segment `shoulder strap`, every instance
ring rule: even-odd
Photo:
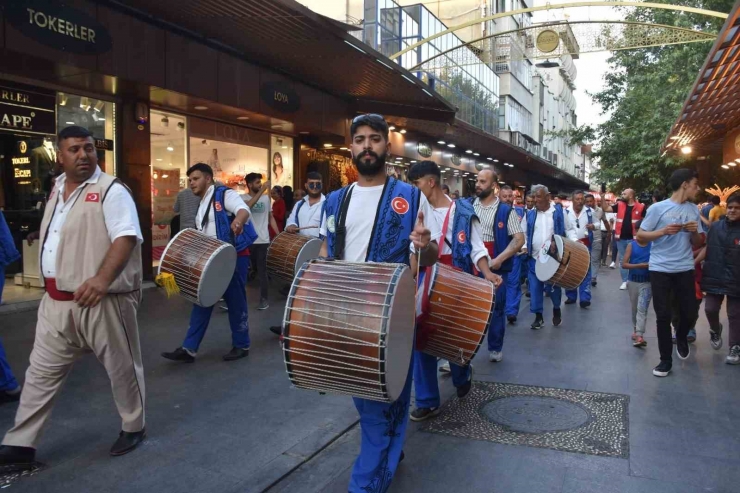
[[[346,217],[354,185],[351,185],[347,191],[340,206],[340,209],[338,213],[338,218],[335,229],[334,253],[333,257],[340,260],[343,258],[346,238]]]

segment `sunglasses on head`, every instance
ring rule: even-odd
[[[319,189],[322,187],[322,183],[320,182],[310,182],[306,184],[309,189]]]
[[[374,114],[370,113],[371,114],[367,114],[359,115],[352,120],[352,124],[367,120],[372,120],[381,121],[385,123],[385,119],[382,115],[378,114]]]

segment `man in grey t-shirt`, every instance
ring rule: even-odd
[[[700,247],[704,241],[702,225],[696,205],[691,202],[699,191],[697,171],[690,169],[679,169],[672,174],[668,182],[674,194],[668,199],[654,204],[649,208],[637,234],[637,240],[644,242],[652,242],[649,263],[650,280],[653,294],[653,303],[656,314],[658,343],[661,361],[653,370],[654,376],[665,377],[670,373],[672,366],[672,352],[671,321],[672,317],[671,296],[677,297],[679,311],[679,322],[676,332],[676,351],[680,359],[687,359],[690,353],[690,349],[687,339],[693,312],[695,310],[694,259],[691,246]]]
[[[178,193],[174,207],[174,212],[180,215],[180,230],[188,228],[195,228],[195,219],[200,203],[200,198],[195,195],[189,188],[185,188]]]
[[[264,310],[269,308],[268,295],[268,279],[266,263],[270,240],[269,236],[268,223],[275,231],[279,231],[277,224],[272,214],[269,195],[264,195],[265,191],[271,189],[269,180],[263,183],[261,173],[248,173],[245,178],[249,193],[243,197],[251,212],[251,219],[258,235],[257,239],[250,247],[250,253],[251,259],[259,276],[260,288],[260,302],[257,310]]]

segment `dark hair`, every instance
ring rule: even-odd
[[[652,195],[653,199],[657,202],[664,200],[664,195],[661,191],[657,190],[655,190]]]
[[[442,187],[443,191],[446,190],[449,195],[449,193],[450,189],[448,185],[447,184],[443,184]]]
[[[277,165],[274,163],[275,159],[276,156],[280,158],[280,165],[283,170],[284,170],[283,160],[281,155],[279,152],[275,152],[273,155],[272,160],[273,167],[273,171],[274,173]]]
[[[586,194],[584,198],[586,199],[590,198],[595,199],[595,196],[593,194],[589,193],[590,194]]]
[[[282,198],[283,196],[283,191],[282,187],[275,185],[272,189],[272,191],[276,193]]]
[[[190,167],[186,173],[189,177],[191,173],[195,171],[199,171],[204,174],[210,176],[213,180],[213,171],[211,167],[207,164],[199,162]]]
[[[424,160],[413,165],[410,169],[408,175],[408,180],[412,182],[426,176],[433,176],[438,184],[441,179],[441,173],[439,167],[434,161],[428,160]]]
[[[308,172],[306,176],[306,180],[317,180],[322,181],[322,176],[319,172],[315,171],[310,171],[312,172]]]
[[[353,138],[357,132],[358,128],[362,126],[368,126],[374,130],[381,133],[386,141],[388,140],[389,132],[389,126],[382,115],[372,114],[365,114],[354,118],[351,123],[350,132],[351,137]]]
[[[585,192],[581,190],[576,190],[571,193],[571,198],[572,198],[579,194],[584,194]]]
[[[712,196],[710,200],[711,203],[715,205],[719,205],[721,201],[719,196]]]
[[[285,200],[287,210],[292,210],[294,203],[293,194],[293,190],[291,186],[287,185],[282,187],[282,195],[284,202]]]
[[[507,185],[503,185],[500,187],[500,191],[508,190],[513,192],[513,190],[511,186]]]
[[[695,178],[698,178],[698,172],[694,169],[686,168],[682,168],[673,172],[668,181],[668,183],[672,191],[676,191],[680,189],[683,183],[690,181]]]
[[[63,140],[70,138],[84,138],[93,137],[93,134],[86,128],[81,126],[73,125],[63,128],[59,133],[57,142],[59,143]]]
[[[262,175],[260,173],[256,173],[252,172],[253,173],[249,173],[245,176],[245,180],[247,184],[250,184],[259,179],[261,179]]]
[[[726,205],[728,205],[732,203],[736,203],[740,204],[740,193],[733,193],[726,201]]]

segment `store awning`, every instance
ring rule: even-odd
[[[350,33],[357,29],[320,15],[293,0],[98,0],[103,4],[216,48],[285,74],[290,77],[345,99],[354,100],[358,107],[366,107],[370,103],[376,103],[398,115],[440,121],[452,121],[457,109],[409,72],[363,43]]]
[[[740,2],[736,2],[702,67],[695,83],[685,102],[680,115],[663,145],[663,149],[669,152],[675,152],[685,146],[703,150],[712,150],[721,149],[723,137],[727,132],[740,125]]]

